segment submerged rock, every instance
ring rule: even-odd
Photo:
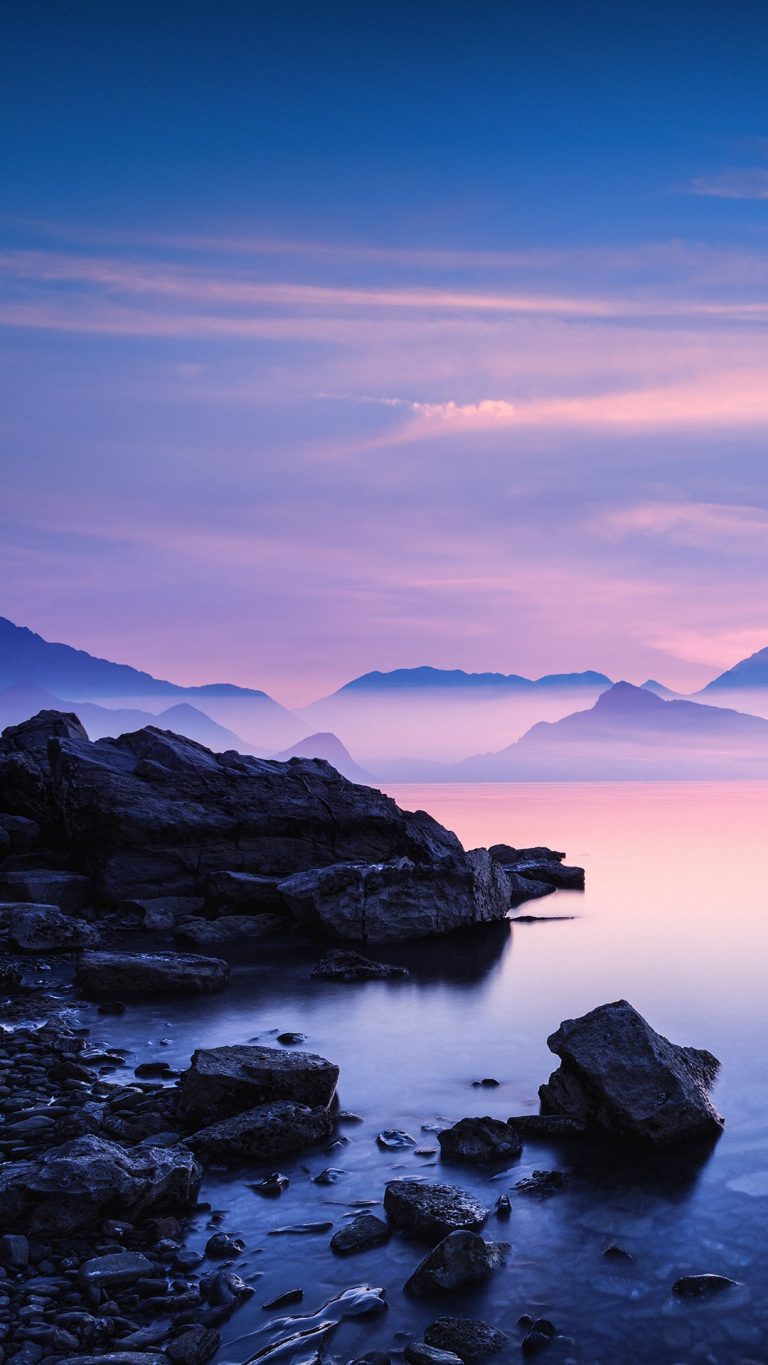
[[[477,1365],[504,1349],[509,1350],[511,1344],[509,1336],[482,1320],[440,1317],[424,1330],[425,1341],[435,1348],[454,1352],[467,1365]]]
[[[599,1007],[579,1019],[564,1021],[548,1041],[549,1048],[563,1059],[560,1066],[539,1090],[543,1110],[595,1125],[615,1135],[635,1138],[658,1146],[687,1139],[718,1135],[725,1122],[714,1108],[708,1095],[719,1068],[719,1061],[708,1051],[673,1044],[656,1032],[628,1002],[623,1000]]]
[[[276,1100],[288,1100],[312,1108],[328,1107],[333,1097],[339,1073],[336,1065],[315,1054],[253,1045],[235,1045],[195,1050],[189,1068],[180,1079],[178,1113],[189,1125],[204,1120],[225,1118]]]
[[[483,1226],[490,1213],[471,1194],[457,1186],[404,1179],[389,1181],[385,1190],[384,1207],[392,1223],[396,1226],[417,1235],[428,1237],[444,1237],[454,1230],[476,1230]]]
[[[88,951],[83,953],[78,962],[75,975],[76,983],[91,996],[140,996],[188,994],[203,994],[223,989],[228,982],[230,971],[228,964],[220,959],[189,954],[167,953],[94,952]]]
[[[534,1170],[531,1176],[516,1182],[514,1188],[521,1193],[547,1197],[563,1191],[568,1187],[569,1179],[567,1173],[556,1170]]]
[[[504,1262],[505,1244],[488,1242],[478,1234],[465,1230],[458,1230],[450,1233],[435,1247],[427,1255],[408,1279],[405,1286],[406,1291],[419,1296],[424,1296],[437,1292],[451,1292],[471,1283],[486,1279]]]
[[[338,949],[327,953],[314,967],[311,974],[313,978],[346,983],[353,983],[370,980],[379,980],[397,977],[405,977],[410,974],[407,968],[375,961],[355,951]]]
[[[459,851],[429,863],[417,863],[406,857],[378,864],[341,863],[292,876],[281,883],[280,889],[298,922],[322,927],[331,937],[343,940],[381,942],[404,940],[445,933],[470,925],[504,918],[511,902],[510,886],[503,871],[484,849],[465,853]]]
[[[442,1131],[437,1135],[443,1157],[456,1160],[487,1161],[519,1157],[522,1151],[522,1144],[516,1131],[507,1123],[487,1116],[480,1118],[463,1118],[451,1127]]]
[[[185,1208],[195,1199],[203,1172],[191,1153],[181,1148],[161,1149],[143,1145],[129,1150],[114,1142],[87,1135],[51,1149],[34,1160],[6,1163],[0,1170],[0,1224],[9,1229],[24,1229],[36,1234],[57,1236],[87,1227],[109,1216],[133,1219],[147,1213],[159,1214]]]

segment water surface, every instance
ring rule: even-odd
[[[585,893],[558,893],[524,908],[542,914],[573,914],[569,922],[492,926],[488,933],[384,950],[378,955],[411,966],[411,978],[347,987],[309,980],[314,948],[237,954],[231,989],[220,997],[178,1006],[144,1005],[109,1026],[109,1039],[132,1048],[136,1061],[157,1054],[184,1066],[194,1046],[272,1039],[282,1029],[304,1032],[307,1047],[340,1063],[340,1104],[364,1122],[339,1125],[347,1145],[279,1162],[292,1183],[280,1200],[265,1201],[247,1187],[264,1169],[209,1174],[203,1196],[226,1215],[222,1227],[245,1238],[248,1248],[242,1273],[255,1278],[256,1295],[225,1327],[220,1362],[245,1362],[271,1339],[262,1302],[300,1285],[308,1315],[341,1290],[364,1281],[387,1289],[388,1314],[344,1321],[330,1344],[327,1359],[345,1362],[370,1349],[396,1349],[444,1311],[484,1318],[521,1339],[515,1322],[525,1311],[551,1318],[577,1345],[549,1348],[545,1358],[596,1362],[768,1362],[768,1058],[765,1047],[767,914],[764,865],[768,783],[563,784],[402,786],[391,790],[402,806],[426,809],[457,832],[466,845],[548,843],[587,868]],[[537,1112],[537,1087],[556,1065],[545,1039],[561,1020],[625,996],[667,1037],[712,1050],[724,1063],[714,1100],[728,1120],[725,1134],[710,1152],[680,1156],[662,1152],[643,1165],[592,1142],[558,1147],[527,1141],[521,1160],[499,1171],[441,1165],[436,1156],[382,1152],[374,1140],[381,1128],[402,1128],[424,1149],[437,1146],[429,1126],[469,1115]],[[341,1260],[330,1253],[327,1235],[269,1237],[270,1228],[319,1218],[343,1224],[356,1200],[380,1200],[387,1178],[419,1172],[472,1187],[492,1208],[500,1192],[510,1190],[514,1210],[508,1223],[490,1218],[486,1235],[511,1244],[507,1264],[481,1291],[425,1304],[405,1298],[401,1287],[424,1249],[398,1236],[384,1248]],[[701,1271],[728,1275],[745,1285],[710,1304],[674,1305],[669,1296],[677,1276]],[[545,1201],[516,1193],[513,1185],[537,1167],[570,1171],[570,1189]],[[310,1179],[328,1164],[344,1171],[336,1186],[319,1186]],[[614,1241],[633,1254],[631,1264],[605,1260],[601,1252]],[[492,1091],[472,1088],[483,1076],[499,1079]],[[203,1218],[195,1236],[200,1246],[210,1234]]]

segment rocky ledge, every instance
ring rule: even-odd
[[[544,848],[515,850],[508,845],[465,851],[456,836],[423,811],[406,812],[380,791],[350,782],[323,760],[267,761],[230,751],[219,755],[188,739],[151,727],[113,739],[89,740],[76,715],[44,711],[23,724],[7,728],[0,739],[0,924],[7,925],[12,946],[25,950],[99,949],[99,925],[112,913],[193,946],[209,946],[296,930],[320,933],[336,941],[383,942],[441,934],[505,918],[511,906],[556,889],[583,886],[583,870],[564,867],[562,854]],[[90,954],[79,974],[89,991],[118,969]],[[225,984],[213,967],[206,982],[198,966],[199,990]],[[156,982],[171,991],[170,968],[157,963]],[[188,963],[175,990],[190,989],[195,969]],[[143,974],[150,989],[150,967]]]

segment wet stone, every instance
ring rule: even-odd
[[[511,1346],[510,1337],[483,1320],[458,1318],[447,1316],[436,1319],[424,1332],[425,1341],[434,1347],[454,1353],[467,1365],[477,1365]]]
[[[464,1118],[451,1127],[438,1133],[438,1139],[443,1157],[455,1160],[486,1161],[517,1158],[522,1152],[522,1143],[514,1128],[500,1120],[486,1116],[481,1118]]]
[[[424,1258],[406,1282],[405,1291],[418,1296],[426,1296],[434,1293],[451,1292],[469,1284],[487,1279],[504,1261],[505,1244],[488,1242],[477,1234],[463,1229],[449,1234]]]
[[[393,1224],[409,1232],[427,1237],[443,1237],[455,1230],[476,1230],[484,1225],[489,1212],[468,1192],[457,1186],[402,1179],[390,1181],[385,1189],[384,1208]]]
[[[674,1283],[672,1292],[679,1298],[688,1299],[707,1299],[723,1293],[732,1288],[740,1287],[738,1282],[724,1276],[711,1274],[690,1275],[681,1277]]]
[[[335,1233],[330,1242],[331,1249],[339,1255],[347,1255],[364,1251],[383,1244],[389,1239],[390,1233],[388,1225],[374,1214],[363,1213],[346,1226]]]

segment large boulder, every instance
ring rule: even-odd
[[[300,924],[319,925],[332,937],[339,940],[382,942],[418,938],[504,918],[511,903],[510,885],[501,867],[482,849],[443,858],[433,863],[417,863],[406,857],[375,864],[341,863],[292,876],[281,883],[280,890]]]
[[[410,1276],[405,1286],[406,1291],[419,1296],[456,1291],[467,1285],[487,1278],[504,1262],[505,1244],[489,1242],[477,1234],[466,1230],[458,1230],[452,1232],[430,1251]]]
[[[482,1227],[488,1216],[488,1212],[473,1195],[459,1187],[440,1183],[429,1183],[411,1179],[396,1179],[388,1183],[385,1190],[384,1207],[392,1224],[410,1233],[429,1238],[441,1238],[456,1230],[476,1230]]]
[[[221,1120],[198,1131],[186,1140],[188,1146],[201,1157],[229,1161],[248,1159],[261,1162],[286,1153],[300,1150],[329,1136],[332,1124],[330,1110],[312,1107],[285,1100],[261,1105]]]
[[[333,1098],[340,1069],[324,1058],[311,1053],[252,1045],[233,1045],[194,1051],[190,1066],[183,1074],[180,1082],[178,1112],[188,1125],[219,1120],[276,1100],[287,1100],[312,1108],[326,1108]]]
[[[150,996],[157,995],[204,994],[223,989],[229,980],[229,965],[221,959],[182,953],[142,953],[85,951],[78,960],[75,976],[76,983],[86,994],[94,996]]]
[[[708,1094],[721,1064],[709,1051],[673,1044],[654,1030],[625,999],[600,1007],[575,1020],[567,1020],[547,1039],[549,1048],[563,1060],[539,1093],[544,1113],[564,1115],[621,1136],[635,1138],[657,1146],[693,1138],[718,1135],[725,1122],[713,1106]]]
[[[161,1214],[185,1209],[196,1197],[203,1172],[191,1152],[183,1148],[159,1148],[140,1146],[129,1150],[98,1137],[86,1136],[51,1149],[34,1160],[6,1163],[0,1170],[0,1226],[8,1230],[24,1230],[40,1236],[65,1235],[112,1217],[131,1221],[147,1213]]]
[[[47,711],[5,732],[0,740],[0,781],[6,810],[36,819],[68,846],[75,865],[93,878],[100,892],[113,904],[131,898],[206,894],[210,875],[225,870],[281,879],[294,872],[344,860],[385,861],[404,856],[426,862],[462,851],[458,839],[424,812],[406,813],[380,791],[349,782],[324,760],[294,759],[284,763],[228,752],[218,755],[192,741],[154,727],[91,743],[75,717]],[[222,888],[213,880],[214,895]]]

